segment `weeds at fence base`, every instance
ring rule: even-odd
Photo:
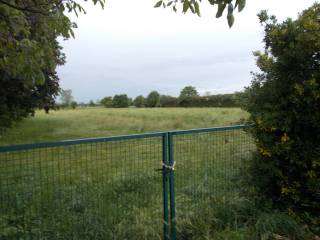
[[[202,206],[198,209],[184,217],[185,220],[178,225],[178,235],[177,239],[190,240],[206,239],[219,240],[245,240],[252,239],[271,240],[275,239],[292,240],[308,240],[313,239],[313,234],[304,228],[288,215],[285,213],[264,209],[263,210],[256,208],[254,202],[244,198],[239,198],[239,199],[228,201],[222,204],[207,204]]]

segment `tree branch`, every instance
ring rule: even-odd
[[[25,7],[21,7],[14,4],[9,3],[3,0],[0,0],[0,4],[3,4],[11,8],[13,8],[20,11],[25,12],[25,11],[28,12],[35,13],[47,16],[49,15],[45,13],[44,12],[32,9]]]

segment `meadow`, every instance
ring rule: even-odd
[[[223,126],[236,124],[242,121],[248,117],[247,113],[239,108],[129,108],[121,109],[92,107],[94,108],[83,108],[52,111],[47,115],[42,111],[37,111],[35,117],[27,119],[17,124],[0,136],[0,145],[4,145],[39,142],[72,139],[118,135],[138,133],[164,131],[171,130]]]
[[[162,161],[162,137],[158,135],[152,137],[115,141],[106,141],[0,153],[0,239],[163,239],[163,210],[162,205],[163,195],[161,167]],[[258,207],[250,196],[252,190],[245,182],[248,164],[255,150],[254,142],[243,129],[233,129],[226,131],[193,133],[174,136],[175,174],[175,191],[177,239],[208,239],[272,239],[278,234],[296,239],[306,239],[303,232],[296,224],[281,213],[266,214]],[[36,117],[28,119],[15,126],[3,135],[1,144],[26,143],[101,136],[195,128],[214,127],[240,123],[247,117],[247,113],[237,109],[196,108],[192,109],[115,109],[89,108],[88,109],[62,110],[47,115],[38,111]]]

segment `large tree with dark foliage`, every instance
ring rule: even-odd
[[[151,92],[150,92],[146,99],[146,106],[149,107],[159,107],[160,105],[160,95],[157,91],[153,91]]]
[[[127,95],[125,94],[119,94],[114,96],[112,102],[112,106],[116,108],[125,108],[129,106],[129,99]]]
[[[84,12],[84,9],[74,0],[9,0],[0,0],[0,110],[0,128],[8,127],[13,122],[34,113],[34,109],[38,107],[53,108],[59,89],[59,80],[55,70],[57,65],[65,64],[65,57],[57,40],[58,36],[68,40],[73,34],[72,29],[77,26],[66,16],[66,12]],[[92,0],[94,4],[99,3],[103,6],[105,0]]]
[[[146,99],[141,95],[138,96],[134,99],[133,104],[134,106],[140,108],[145,106],[145,103]]]
[[[256,141],[258,150],[252,165],[253,182],[261,194],[271,199],[274,204],[292,212],[307,214],[320,217],[320,106],[320,4],[318,3],[301,13],[297,20],[288,19],[282,23],[277,22],[276,16],[269,16],[265,10],[259,14],[260,22],[264,25],[265,38],[264,36],[265,49],[264,53],[256,52],[257,62],[260,72],[254,74],[252,83],[245,93],[246,100],[245,109],[251,113],[251,121],[255,124],[251,131]]]

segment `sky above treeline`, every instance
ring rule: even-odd
[[[208,92],[214,94],[241,91],[244,87],[249,85],[251,80],[251,72],[257,70],[252,52],[258,50],[263,50],[263,29],[256,16],[259,11],[265,8],[271,14],[276,15],[279,21],[284,21],[287,17],[296,18],[298,13],[312,5],[316,1],[310,0],[247,0],[246,8],[240,13],[235,13],[235,25],[229,30],[225,14],[220,19],[215,19],[216,9],[206,3],[201,5],[201,18],[190,13],[182,14],[180,8],[178,13],[174,13],[171,9],[153,8],[156,1],[150,0],[107,0],[104,11],[98,6],[87,3],[83,4],[88,14],[77,17],[71,16],[78,26],[75,30],[75,39],[61,42],[67,57],[67,63],[57,69],[62,88],[72,90],[75,100],[81,102],[100,99],[106,96],[125,93],[131,98],[141,94],[146,95],[153,90],[157,90],[162,94],[177,96],[183,87],[189,85],[195,86],[202,95]]]

